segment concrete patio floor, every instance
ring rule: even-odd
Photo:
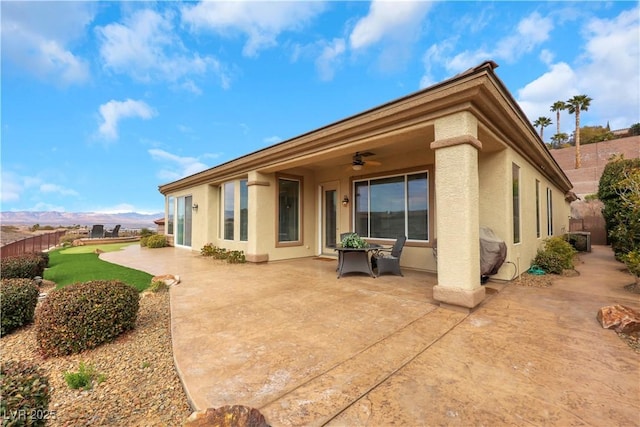
[[[431,290],[437,277],[425,273],[405,271],[405,277],[353,275],[336,279],[336,260],[307,259],[261,264],[232,265],[200,257],[197,253],[176,248],[149,249],[132,246],[122,251],[101,254],[102,259],[157,274],[179,274],[183,282],[171,290],[172,338],[176,366],[194,410],[237,403],[258,408],[272,426],[331,425],[341,426],[432,425],[640,425],[640,357],[611,330],[602,329],[595,317],[600,307],[620,303],[640,310],[640,297],[622,289],[633,280],[613,258],[610,248],[595,246],[592,253],[581,255],[580,276],[558,278],[549,289],[488,282],[488,298],[471,315],[438,307],[433,300]]]

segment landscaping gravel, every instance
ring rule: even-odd
[[[114,342],[102,345],[95,349],[74,355],[44,359],[38,354],[34,326],[30,325],[1,338],[2,360],[28,360],[38,365],[48,375],[51,392],[47,425],[54,426],[112,425],[143,426],[180,426],[192,412],[174,366],[171,345],[169,299],[169,293],[165,291],[157,293],[146,292],[141,295],[140,308],[135,329],[121,336]],[[92,366],[97,374],[102,374],[107,378],[89,390],[72,390],[67,385],[63,376],[66,371],[78,372],[80,362]]]

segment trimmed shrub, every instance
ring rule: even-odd
[[[13,279],[4,279],[0,280],[0,299],[2,304],[0,336],[3,336],[26,324],[33,322],[35,310],[38,301],[39,289],[34,279],[20,278]]]
[[[3,416],[3,426],[44,426],[46,422],[46,416],[50,398],[48,379],[40,369],[27,361],[7,361],[2,363],[0,370],[0,406],[0,412]]]
[[[44,357],[78,353],[111,341],[124,332],[134,328],[139,307],[139,295],[137,290],[131,286],[119,281],[108,281],[104,280],[73,284],[51,292],[36,312],[36,336],[40,351]]]
[[[48,265],[49,259],[47,253],[27,253],[20,255],[5,257],[0,260],[0,269],[2,273],[2,277],[6,279],[13,278],[34,278],[37,276],[42,277],[45,269]]]
[[[224,248],[219,248],[210,243],[204,245],[201,251],[201,256],[211,257],[214,259],[223,260],[227,260],[228,263],[246,263],[246,257],[243,251],[232,250],[228,250]]]
[[[617,259],[622,260],[623,255],[634,250],[640,250],[640,159],[624,159],[621,157],[613,159],[607,164],[599,181],[598,196],[604,205],[603,212],[610,242]]]
[[[160,235],[156,234],[157,235],[153,235],[146,238],[146,246],[150,248],[160,248],[168,246],[168,243],[166,238],[164,235]]]
[[[629,271],[635,278],[637,283],[640,279],[640,251],[632,251],[627,254],[623,255],[623,261],[627,267]]]
[[[152,280],[148,289],[150,291],[155,293],[167,290],[169,289],[169,287],[164,280],[160,279],[155,279],[157,280]]]
[[[565,240],[559,237],[552,237],[545,240],[543,251],[539,249],[533,263],[548,273],[557,274],[561,274],[564,269],[573,269],[573,258],[577,251]]]

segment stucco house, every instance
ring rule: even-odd
[[[438,283],[432,295],[443,304],[471,309],[482,301],[486,292],[480,281],[479,227],[489,227],[507,244],[507,261],[494,278],[508,279],[527,270],[544,238],[568,232],[572,184],[546,149],[534,128],[494,71],[497,65],[490,60],[443,82],[337,122],[159,187],[165,198],[165,232],[175,246],[198,250],[207,243],[233,250],[243,250],[249,263],[319,256],[336,256],[334,248],[341,232],[355,231],[371,242],[391,245],[399,233],[408,237],[401,261],[402,268],[436,272]],[[437,258],[432,255],[437,240]]]

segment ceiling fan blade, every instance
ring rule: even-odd
[[[378,161],[370,160],[364,161],[365,165],[372,166],[378,166],[382,165],[382,163]]]

